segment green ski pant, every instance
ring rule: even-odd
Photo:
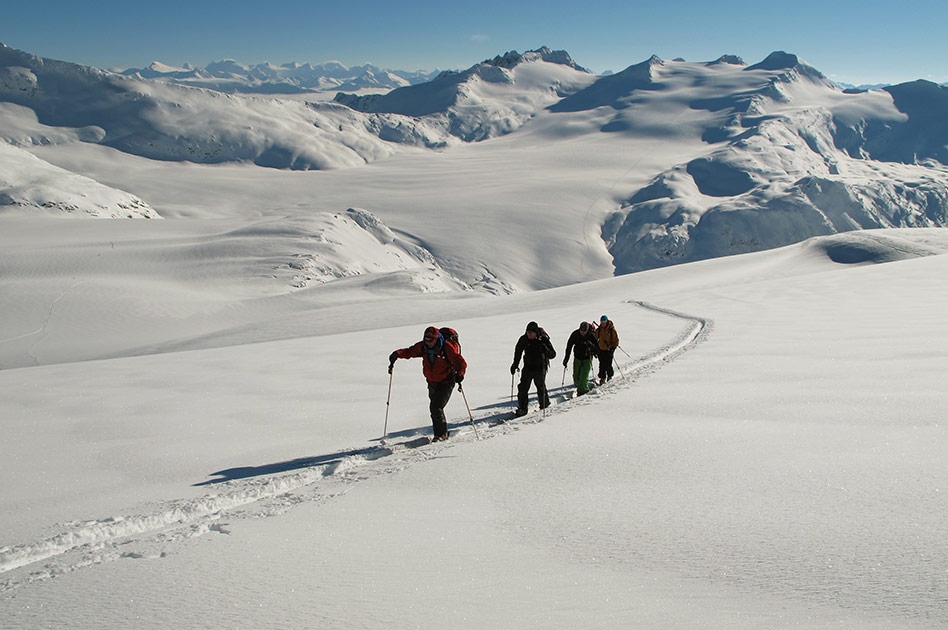
[[[574,356],[573,365],[573,382],[577,390],[578,394],[584,394],[589,392],[589,376],[591,372],[592,364],[592,359],[576,359]]]

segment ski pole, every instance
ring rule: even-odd
[[[476,438],[479,440],[479,435],[477,431],[473,416],[470,409],[464,390],[459,382],[458,386],[464,400],[466,408],[469,414],[471,425],[474,430]]]
[[[513,404],[514,394],[514,384],[515,376],[513,372],[511,375],[511,389],[510,398],[511,404]]]
[[[618,349],[622,350],[622,351],[629,359],[633,359],[632,358],[621,346],[618,346]]]
[[[387,424],[389,413],[391,393],[392,388],[393,374],[393,370],[394,364],[390,364],[389,369],[390,379],[388,387],[388,394],[386,403],[386,407],[385,422],[383,430],[383,437],[380,443],[384,444],[387,438]]]
[[[567,370],[567,366],[565,363],[564,366],[563,375],[561,383],[561,387],[565,386],[565,378]]]
[[[620,374],[620,377],[624,379],[624,375],[618,362],[615,358],[613,358],[614,362],[614,363]]]

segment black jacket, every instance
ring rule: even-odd
[[[574,358],[581,360],[590,359],[597,355],[598,344],[595,336],[591,330],[584,336],[578,328],[569,337],[566,349],[567,360],[571,349],[574,349]]]
[[[513,365],[518,366],[522,355],[525,369],[547,368],[550,359],[555,358],[556,353],[548,336],[544,334],[538,334],[536,338],[530,339],[526,333],[519,338],[516,347]]]

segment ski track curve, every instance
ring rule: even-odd
[[[682,320],[687,323],[681,333],[669,343],[635,360],[626,354],[627,363],[617,362],[621,375],[582,399],[572,399],[572,386],[550,388],[552,406],[544,412],[535,411],[503,423],[491,423],[507,415],[506,405],[500,412],[495,405],[473,418],[479,429],[475,434],[469,418],[453,419],[451,441],[432,443],[417,449],[418,437],[426,434],[422,428],[413,434],[405,433],[398,442],[351,449],[325,461],[290,472],[267,474],[245,478],[205,482],[196,486],[213,484],[220,490],[192,498],[142,505],[137,513],[89,521],[73,521],[54,526],[59,532],[42,540],[0,548],[0,574],[8,574],[0,584],[0,594],[9,594],[14,590],[89,566],[122,559],[148,559],[165,557],[184,541],[212,533],[229,534],[227,520],[270,517],[285,512],[300,503],[326,502],[346,493],[351,484],[382,475],[394,474],[416,463],[436,457],[443,451],[458,444],[502,436],[567,412],[573,404],[595,404],[597,398],[615,388],[628,386],[674,360],[706,339],[714,324],[708,319],[689,315],[636,300],[626,300],[638,307]]]
[[[50,302],[45,319],[42,324],[37,330],[6,339],[0,340],[0,344],[4,344],[39,335],[43,335],[48,327],[53,315],[54,308],[58,302],[64,298],[74,289],[86,281],[80,280],[62,292]],[[40,362],[33,353],[35,348],[43,341],[43,336],[30,346],[25,352],[39,364]],[[2,564],[0,564],[0,571],[2,571]]]

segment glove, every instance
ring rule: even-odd
[[[518,369],[518,365],[516,364],[512,364],[510,367],[510,371],[511,375],[514,375]]]
[[[399,358],[397,351],[393,351],[389,356],[389,360],[388,373],[391,374],[393,370],[394,362]]]
[[[455,376],[455,381],[457,384],[461,384],[464,379],[464,375],[460,374],[461,373],[456,373]]]

